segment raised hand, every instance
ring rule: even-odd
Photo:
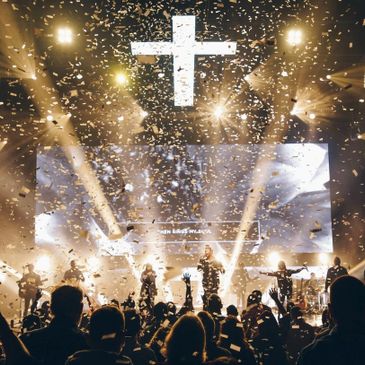
[[[191,274],[187,272],[185,274],[184,272],[182,279],[186,284],[190,284],[190,282]]]
[[[276,288],[272,288],[269,290],[269,294],[271,298],[275,301],[277,301],[279,297],[278,294],[278,290]]]

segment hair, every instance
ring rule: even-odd
[[[280,269],[281,265],[284,269],[285,271],[286,269],[286,265],[284,261],[282,260],[281,259],[278,263],[278,266]]]
[[[207,307],[211,313],[220,313],[223,306],[221,299],[218,295],[214,293],[210,295],[208,299],[208,303]]]
[[[330,304],[329,306],[330,312],[336,323],[341,325],[361,320],[364,321],[365,315],[365,285],[355,277],[346,275],[338,278],[334,281],[330,287]]]
[[[157,319],[161,319],[166,316],[168,312],[168,308],[166,303],[162,302],[158,302],[158,303],[154,305],[153,312],[154,317]]]
[[[337,255],[334,259],[334,264],[336,265],[340,265],[341,264],[341,260]]]
[[[53,314],[56,318],[58,317],[69,318],[77,322],[78,322],[81,316],[83,305],[83,293],[81,289],[77,287],[66,285],[64,285],[57,288],[52,292],[51,297],[51,303],[50,307]]]
[[[124,342],[125,319],[123,314],[116,306],[104,306],[93,312],[90,318],[90,337],[94,347],[108,351],[119,352]]]
[[[202,311],[197,314],[203,325],[205,331],[206,339],[206,343],[210,342],[214,340],[215,332],[215,322],[213,318],[209,312],[205,311]]]
[[[178,319],[178,320],[172,327],[170,332],[166,338],[164,352],[167,359],[167,363],[176,365],[181,364],[191,365],[196,364],[202,364],[205,360],[205,347],[206,343],[205,338],[206,337],[203,325],[198,316],[191,313],[188,313]]]
[[[225,336],[229,336],[227,338],[222,336],[221,339],[221,344],[225,347],[229,349],[230,345],[233,344],[241,347],[245,345],[244,338],[243,326],[238,325],[240,324],[240,323],[237,318],[230,316],[229,315],[223,323],[222,322],[221,333],[227,335]]]
[[[226,310],[227,310],[227,315],[231,315],[236,317],[239,314],[236,306],[232,305],[229,305]]]
[[[300,308],[300,307],[297,306],[293,306],[290,310],[290,315],[293,321],[294,320],[298,320],[302,318],[303,317],[303,313]]]
[[[261,302],[262,298],[262,292],[258,290],[255,290],[248,296],[247,301],[247,306],[254,304],[259,304]]]
[[[171,314],[175,315],[177,310],[177,308],[175,304],[171,301],[170,301],[168,302],[167,303],[168,313]]]
[[[138,334],[141,329],[141,320],[139,315],[136,311],[135,309],[129,309],[125,311],[124,312],[125,322],[126,336],[129,336],[134,337]]]

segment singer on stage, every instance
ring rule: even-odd
[[[197,269],[202,272],[203,276],[202,283],[204,291],[203,300],[204,305],[206,305],[210,295],[213,294],[217,294],[219,289],[220,279],[219,274],[225,272],[223,265],[214,258],[213,250],[208,244],[205,248],[205,253],[204,257],[200,259]]]
[[[293,269],[287,269],[284,261],[279,261],[278,266],[278,271],[270,272],[259,272],[261,274],[269,276],[273,276],[277,278],[277,280],[279,291],[279,298],[280,302],[284,304],[285,300],[290,301],[292,297],[293,289],[293,283],[291,277],[292,275],[300,272],[307,268],[304,266],[299,269],[291,270]]]
[[[147,308],[148,310],[152,310],[154,303],[154,299],[157,294],[156,279],[157,275],[153,268],[151,264],[146,264],[145,269],[141,274],[141,279],[140,279],[142,284],[140,294],[140,304],[142,308]]]

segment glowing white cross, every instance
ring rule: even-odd
[[[195,55],[234,55],[236,51],[236,42],[195,42],[195,16],[172,16],[173,28],[173,37],[172,42],[131,42],[132,55],[172,55],[174,68],[174,98],[176,106],[189,106],[193,105],[194,88],[194,67]]]

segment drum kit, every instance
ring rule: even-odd
[[[318,314],[322,313],[325,308],[327,307],[329,300],[329,294],[319,287],[315,287],[311,285],[307,285],[304,291],[305,312],[312,314]]]

